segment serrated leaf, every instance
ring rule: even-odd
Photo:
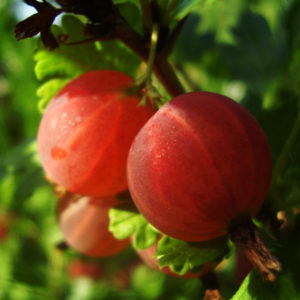
[[[138,249],[143,249],[147,248],[151,246],[155,243],[157,239],[159,234],[134,207],[135,206],[126,204],[121,204],[121,205],[111,209],[109,213],[110,221],[109,230],[113,233],[116,238],[120,239],[124,239],[129,237],[133,235],[133,246]]]
[[[37,94],[40,98],[40,102],[39,100],[38,107],[40,112],[43,113],[51,99],[57,94],[60,89],[68,83],[71,79],[72,78],[59,79],[61,78],[56,78],[48,81],[44,84],[40,86],[41,87],[37,90]]]
[[[144,222],[143,226],[139,227],[136,232],[133,236],[133,244],[134,248],[139,249],[145,249],[153,245],[154,245],[158,238],[159,234],[159,232],[150,224],[144,219],[147,222]]]
[[[191,243],[183,241],[177,240],[167,236],[163,236],[159,242],[157,248],[155,255],[158,259],[158,263],[160,267],[169,266],[173,270],[179,274],[183,275],[189,270],[204,264],[210,261],[218,260],[226,254],[227,250],[227,237],[222,237],[211,241],[199,243]]]
[[[208,242],[192,243],[176,240],[167,236],[163,236],[159,241],[155,257],[158,258],[159,267],[169,266],[172,270],[180,275],[184,275],[190,270],[196,269],[209,261],[218,261],[227,253],[227,237],[222,237]],[[117,239],[123,239],[133,236],[133,246],[137,249],[145,249],[155,244],[159,236],[163,235],[158,231],[138,212],[133,204],[129,203],[125,203],[114,208],[110,209],[109,215],[110,219],[110,224],[109,229]]]
[[[83,41],[88,38],[83,35],[84,29],[84,24],[76,17],[68,15],[64,15],[62,19],[62,27],[55,26],[53,29],[55,36],[65,35],[67,38],[66,42],[54,51],[49,51],[40,44],[37,52],[34,57],[37,62],[36,64],[35,71],[36,75],[39,80],[46,80],[50,78],[54,78],[75,77],[82,73],[97,67],[97,65],[101,65],[102,59],[94,43],[86,43],[71,45],[67,43],[71,43]]]
[[[62,19],[62,27],[54,26],[52,30],[57,39],[60,40],[60,36],[63,36],[65,40],[55,51],[47,51],[40,42],[34,58],[36,61],[35,72],[38,79],[44,82],[38,90],[38,95],[41,99],[39,105],[40,110],[43,110],[53,96],[70,80],[88,71],[96,69],[115,69],[134,77],[137,69],[141,61],[134,53],[121,43],[117,41],[103,42],[94,42],[89,40],[89,37],[84,35],[84,25],[79,18],[69,15],[64,15]]]
[[[187,272],[191,270],[191,266],[189,262],[187,261],[182,265],[173,265],[173,264],[168,267],[172,270],[170,271],[172,271],[177,274],[181,275],[185,275]]]
[[[57,78],[72,77],[78,75],[82,72],[82,66],[74,63],[74,60],[67,59],[63,56],[57,55],[57,52],[49,52],[45,50],[41,50],[35,55],[35,59],[37,62],[35,68],[35,74],[39,80],[45,80],[51,77],[59,77]]]

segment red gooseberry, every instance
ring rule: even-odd
[[[114,195],[127,189],[126,172],[126,162],[129,149],[133,139],[138,131],[155,111],[150,105],[139,105],[141,99],[138,95],[128,92],[128,88],[132,86],[133,80],[125,74],[118,71],[108,70],[94,70],[86,73],[69,82],[50,102],[43,116],[39,127],[37,140],[38,146],[38,152],[43,168],[52,181],[73,193],[98,197]]]
[[[129,239],[121,240],[116,239],[108,229],[109,223],[109,217],[108,213],[110,208],[115,206],[120,203],[115,197],[95,198],[87,197],[75,198],[75,201],[72,197],[65,202],[61,200],[58,207],[58,213],[59,225],[66,241],[69,246],[81,253],[89,256],[102,257],[107,257],[117,254],[129,245]]]
[[[267,194],[271,176],[271,154],[269,145],[263,131],[258,123],[246,109],[236,102],[224,96],[209,92],[193,92],[178,96],[163,106],[143,127],[137,135],[130,149],[127,166],[127,175],[130,193],[138,209],[152,225],[165,234],[178,239],[188,241],[201,241],[213,239],[226,234],[231,221],[242,214],[254,216],[261,206]]]

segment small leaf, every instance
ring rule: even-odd
[[[153,245],[154,245],[158,238],[159,234],[159,232],[150,224],[145,220],[144,224],[141,222],[143,225],[139,227],[133,237],[133,244],[134,248],[139,249],[145,249]]]
[[[48,51],[40,42],[34,58],[36,61],[35,71],[37,78],[44,82],[38,90],[38,94],[41,98],[39,105],[41,112],[45,107],[51,98],[70,80],[88,71],[98,69],[115,69],[134,77],[137,69],[140,63],[140,59],[131,51],[121,43],[117,41],[103,42],[93,42],[89,40],[90,37],[85,35],[85,26],[80,19],[70,15],[64,15],[62,19],[62,27],[56,26],[52,26],[52,30],[56,38],[61,41],[61,46],[54,51]]]
[[[53,79],[48,81],[44,84],[37,90],[37,94],[40,98],[41,99],[39,102],[38,107],[41,113],[43,113],[51,99],[57,94],[57,92],[71,80],[71,78],[61,79],[56,78],[58,79]]]
[[[124,239],[129,237],[133,234],[133,246],[138,249],[143,249],[147,248],[151,246],[155,243],[157,239],[159,234],[146,220],[135,208],[132,204],[121,204],[121,205],[111,209],[109,213],[110,221],[109,230],[113,233],[116,238],[120,239]]]
[[[165,235],[159,242],[155,255],[158,259],[159,266],[162,267],[166,266],[170,266],[172,270],[177,271],[181,275],[183,275],[189,270],[204,264],[210,261],[218,260],[226,254],[228,250],[227,247],[227,237],[223,237],[213,240],[207,242],[195,243],[191,243],[178,240],[171,238]]]

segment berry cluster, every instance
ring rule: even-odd
[[[152,107],[139,105],[140,99],[137,95],[127,92],[133,80],[121,72],[109,70],[100,71],[96,70],[84,74],[78,77],[65,86],[48,105],[40,124],[37,140],[39,156],[43,167],[48,177],[57,184],[63,187],[69,192],[83,196],[81,197],[68,197],[60,201],[58,209],[59,223],[66,240],[69,245],[84,254],[100,257],[104,257],[116,254],[125,248],[130,242],[117,240],[108,230],[109,219],[108,214],[109,208],[118,204],[115,195],[127,189],[126,170],[126,163],[128,154],[132,141],[144,123],[153,115],[154,111]]]
[[[129,244],[128,240],[116,240],[108,230],[108,210],[118,204],[116,195],[128,189],[136,206],[149,222],[162,233],[177,239],[192,242],[200,242],[214,239],[231,233],[233,225],[238,220],[253,217],[259,210],[267,194],[271,176],[271,152],[264,133],[254,118],[239,104],[225,96],[208,92],[192,92],[175,97],[156,112],[150,104],[141,105],[141,96],[133,93],[131,87],[134,81],[126,75],[117,71],[90,71],[78,77],[65,86],[50,103],[42,119],[38,134],[38,152],[45,171],[52,181],[63,187],[69,192],[80,196],[60,201],[58,211],[60,225],[68,244],[79,251],[88,255],[103,257],[116,254]],[[152,257],[156,248],[156,244],[151,248],[139,252],[140,256],[153,267],[158,268],[157,260]],[[200,273],[186,275],[191,277],[200,275],[213,268],[216,264],[208,264]],[[170,269],[164,267],[163,272],[173,274]]]

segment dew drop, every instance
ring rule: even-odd
[[[50,123],[51,129],[53,129],[53,131],[56,127],[57,123],[57,119],[55,118],[53,118]]]
[[[63,149],[59,147],[53,147],[51,150],[51,155],[54,160],[59,160],[65,158],[67,154],[66,150]]]

